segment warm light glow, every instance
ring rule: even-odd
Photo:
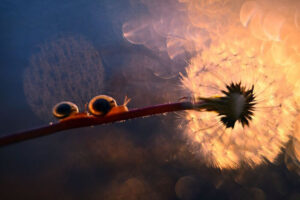
[[[251,58],[243,54],[243,50],[233,53],[229,51],[230,46],[226,46],[223,52],[214,52],[214,48],[206,50],[191,60],[190,64],[187,68],[187,75],[183,77],[182,82],[185,88],[187,88],[195,98],[199,97],[222,96],[222,90],[226,90],[225,86],[232,82],[235,83],[241,82],[247,89],[254,85],[254,92],[256,103],[253,116],[249,123],[249,126],[242,126],[241,122],[236,122],[235,128],[227,128],[221,121],[221,117],[216,113],[203,113],[195,111],[187,112],[186,118],[188,121],[185,131],[189,138],[192,144],[196,146],[194,149],[208,165],[215,166],[221,168],[236,168],[243,164],[253,166],[261,163],[266,159],[273,162],[282,149],[283,145],[287,143],[292,132],[293,123],[295,118],[295,112],[292,92],[287,90],[288,86],[284,76],[280,75],[275,69],[257,62],[255,57]]]
[[[249,127],[236,126],[232,129],[225,129],[216,113],[200,113],[192,111],[188,113],[186,117],[189,122],[186,132],[191,142],[198,147],[196,151],[208,164],[223,168],[235,168],[244,163],[251,166],[262,163],[264,158],[273,162],[283,146],[295,131],[295,123],[294,116],[299,105],[300,99],[300,1],[284,0],[181,0],[154,1],[145,4],[149,10],[150,17],[145,17],[144,23],[137,23],[140,19],[135,19],[124,25],[123,29],[125,38],[133,43],[142,44],[151,49],[160,52],[167,52],[171,60],[181,59],[186,60],[185,54],[193,55],[186,70],[188,74],[183,77],[183,85],[196,97],[208,97],[220,95],[226,84],[240,81],[247,87],[254,85],[254,91],[258,101],[254,115]],[[144,31],[133,31],[145,27]],[[135,28],[128,29],[128,24]],[[129,38],[126,33],[132,33]]]

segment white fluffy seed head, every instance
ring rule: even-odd
[[[229,122],[236,117],[235,124],[226,124],[220,113],[224,107],[217,107],[219,112],[207,112],[187,111],[186,118],[184,122],[186,125],[184,131],[193,147],[193,153],[199,156],[208,166],[212,166],[224,169],[229,168],[231,169],[246,165],[253,167],[262,163],[266,160],[273,162],[289,139],[293,131],[293,125],[295,121],[296,111],[292,91],[286,90],[289,86],[283,77],[279,77],[278,73],[274,73],[274,68],[270,68],[264,65],[255,58],[250,58],[241,54],[237,56],[225,51],[227,57],[222,61],[219,57],[224,55],[214,53],[208,49],[192,59],[187,69],[187,75],[182,77],[182,81],[183,85],[195,98],[200,97],[209,98],[215,96],[228,96],[225,100],[231,102],[234,106],[225,112],[234,115],[229,117]],[[246,92],[253,89],[254,103],[248,123],[242,124],[242,120],[238,119],[243,113],[249,104],[247,99],[239,93],[225,93],[232,82],[236,86],[239,82]]]

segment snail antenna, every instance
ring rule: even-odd
[[[127,106],[126,105],[131,101],[131,99],[127,97],[127,94],[124,99],[124,101],[123,105]]]

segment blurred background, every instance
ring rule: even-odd
[[[125,96],[131,98],[128,108],[142,107],[149,105],[176,101],[187,94],[182,88],[179,73],[184,73],[189,59],[216,40],[221,33],[231,33],[227,29],[234,27],[234,33],[239,32],[237,27],[250,24],[251,20],[255,22],[254,12],[262,13],[272,11],[265,19],[271,19],[265,26],[268,34],[264,35],[259,32],[259,27],[253,22],[250,28],[256,40],[269,41],[278,41],[271,49],[278,62],[286,61],[285,65],[298,61],[300,49],[297,45],[292,50],[284,48],[299,41],[300,19],[300,8],[296,1],[280,1],[272,8],[267,0],[258,8],[254,1],[205,1],[169,0],[165,1],[135,0],[51,0],[1,0],[0,5],[0,66],[0,87],[1,95],[0,136],[53,122],[52,106],[60,101],[67,100],[76,103],[82,111],[86,103],[95,95],[106,94],[115,98],[119,105],[123,103]],[[180,112],[165,115],[132,120],[126,122],[71,130],[9,146],[0,149],[0,199],[125,199],[129,200],[144,199],[181,199],[185,200],[198,199],[284,199],[295,200],[300,199],[300,159],[299,140],[292,140],[278,157],[276,163],[267,163],[252,169],[246,167],[236,170],[223,170],[207,167],[197,156],[192,153],[181,128],[183,121]],[[279,41],[279,33],[284,24],[288,24],[286,31],[292,32],[282,45]],[[299,78],[294,68],[293,73],[287,72],[293,81]],[[278,58],[278,52],[292,56],[282,59]],[[292,12],[282,9],[282,5],[295,8]],[[300,87],[295,84],[295,91]],[[294,24],[290,25],[290,17]]]

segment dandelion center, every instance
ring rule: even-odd
[[[240,83],[232,83],[226,86],[226,90],[222,90],[222,92],[225,95],[221,97],[209,98],[200,98],[198,99],[204,102],[204,109],[208,111],[213,111],[217,112],[220,117],[221,115],[221,120],[224,125],[228,128],[234,128],[236,121],[238,121],[244,126],[249,126],[249,121],[251,121],[253,114],[255,104],[254,85],[249,89],[245,87]]]

